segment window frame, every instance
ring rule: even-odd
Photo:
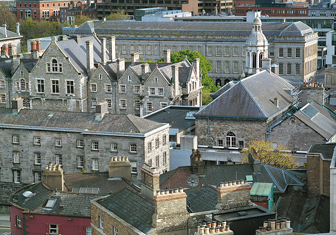
[[[119,102],[120,109],[127,109],[127,100],[125,99],[120,99]]]
[[[284,52],[283,48],[278,48],[278,56],[279,58],[283,58],[284,56]]]
[[[20,152],[18,151],[13,151],[13,163],[20,163]]]
[[[12,135],[12,144],[19,144],[20,142],[19,135]]]
[[[66,80],[66,94],[75,94],[75,85],[74,80]],[[68,84],[71,83],[73,84]]]
[[[21,183],[21,171],[18,170],[14,170],[13,173],[13,182],[16,183]]]
[[[134,144],[130,144],[130,153],[137,153],[137,144],[136,144],[132,143]]]
[[[49,234],[59,234],[59,225],[57,224],[49,224],[48,228],[49,226]],[[53,229],[52,226],[55,226]],[[54,231],[56,232],[53,232]]]
[[[92,141],[91,144],[91,150],[95,151],[99,151],[99,142],[97,141]]]
[[[76,148],[84,148],[84,140],[82,139],[76,139]]]
[[[36,86],[36,93],[45,93],[45,79],[37,79]],[[39,85],[39,81],[41,82]],[[41,91],[42,90],[44,91]]]
[[[100,215],[98,215],[99,228],[102,230],[104,230],[104,226],[103,217]]]
[[[112,85],[110,84],[105,84],[105,92],[107,93],[111,93],[112,91]]]
[[[76,157],[77,168],[84,168],[84,156],[79,155],[79,156]]]
[[[60,138],[55,138],[55,146],[58,147],[62,147],[62,139]]]
[[[41,146],[41,140],[40,136],[34,136],[33,139],[33,144],[36,146]]]
[[[97,83],[90,83],[90,91],[93,92],[97,92]]]
[[[16,227],[22,228],[22,224],[21,217],[18,215],[16,215]]]
[[[113,152],[118,152],[118,144],[116,143],[111,143],[110,146],[110,151]]]
[[[41,165],[42,160],[41,159],[41,154],[39,152],[35,152],[33,153],[34,155],[34,165]]]
[[[60,86],[59,79],[51,79],[51,94],[60,94]],[[54,82],[57,82],[57,84],[54,84]]]
[[[120,84],[119,87],[119,93],[124,94],[126,93],[127,86],[124,84]]]
[[[34,174],[34,182],[38,182],[42,180],[42,173],[39,171],[35,171]]]
[[[55,154],[55,164],[58,165],[58,163],[61,167],[62,165],[62,155],[60,154]]]
[[[92,170],[95,171],[99,171],[99,163],[98,159],[92,159]]]

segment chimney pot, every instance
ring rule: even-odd
[[[134,63],[139,62],[139,52],[135,52],[131,54],[132,58],[132,62]]]
[[[216,228],[212,227],[210,229],[210,234],[215,234],[215,229]]]
[[[167,188],[165,191],[166,196],[168,193],[169,195],[169,190]]]
[[[238,179],[236,182],[236,185],[240,185],[240,181]]]
[[[230,231],[230,226],[228,225],[225,226],[225,231]]]
[[[228,182],[225,182],[224,185],[225,187],[229,186]]]
[[[232,181],[229,181],[228,184],[228,186],[232,186]]]
[[[221,226],[220,228],[220,232],[224,232],[225,231],[225,227]]]
[[[175,187],[175,193],[178,193],[179,192],[177,187],[176,189]]]
[[[236,181],[234,181],[233,180],[232,185],[236,185]]]
[[[183,193],[183,189],[184,188],[180,187],[179,192],[182,193]]]
[[[20,34],[20,24],[18,21],[16,24],[16,32],[19,36]]]
[[[287,217],[286,225],[287,229],[288,229],[292,228],[290,226],[290,221]]]

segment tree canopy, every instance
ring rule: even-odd
[[[16,32],[16,17],[14,13],[10,11],[10,7],[9,2],[0,2],[0,25],[7,24],[8,31],[9,30],[15,32]]]
[[[179,52],[172,52],[171,55],[171,61],[172,63],[176,63],[184,60],[185,56],[187,56],[189,62],[192,63],[195,58],[199,58],[200,60],[200,67],[202,75],[202,83],[203,87],[202,98],[202,104],[205,105],[211,102],[212,98],[211,100],[210,94],[218,90],[213,81],[208,75],[208,71],[209,73],[212,69],[212,67],[211,62],[207,60],[205,56],[195,51],[185,50],[183,50]],[[158,62],[163,62],[165,58],[161,58]]]
[[[130,18],[130,16],[124,12],[126,11],[124,10],[117,9],[119,10],[115,13],[111,13],[108,17],[107,15],[106,20],[111,20],[115,21],[122,20],[129,20]]]
[[[97,20],[97,18],[91,18],[87,16],[81,15],[77,15],[75,18],[75,22],[74,24],[78,26],[86,22],[87,21]]]
[[[255,141],[254,141],[248,145],[248,149],[243,150],[242,153],[246,156],[245,160],[246,162],[248,158],[248,154],[254,151],[257,153],[258,158],[260,161],[260,163],[262,163],[285,169],[297,168],[298,167],[296,158],[292,156],[292,155],[291,151],[288,151],[288,147],[284,145],[277,145],[275,150],[273,147],[274,147],[271,141],[257,140]]]

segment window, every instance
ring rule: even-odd
[[[233,66],[233,71],[234,73],[238,73],[238,63],[236,60],[233,64],[234,68]]]
[[[79,168],[83,168],[84,166],[84,157],[82,156],[77,156],[77,167]]]
[[[225,48],[225,56],[229,56],[230,54],[230,49],[227,45]]]
[[[126,109],[127,107],[127,105],[126,100],[122,99],[124,100],[120,100],[120,108],[122,109]]]
[[[97,84],[93,83],[91,83],[90,86],[91,92],[97,92]]]
[[[208,56],[212,56],[212,47],[208,47],[208,54],[207,52]]]
[[[112,92],[112,88],[111,84],[105,84],[105,91],[108,92]]]
[[[76,147],[79,148],[83,148],[84,146],[84,141],[81,139],[77,139],[76,142]]]
[[[0,83],[0,88],[5,88],[5,81],[1,80]]]
[[[274,57],[274,47],[269,47],[269,57]]]
[[[292,70],[291,67],[292,67],[290,62],[289,64],[288,62],[287,67],[287,75],[291,75],[292,74]]]
[[[165,152],[163,152],[163,164],[166,164],[167,162],[167,153]]]
[[[103,222],[103,218],[99,215],[98,214],[99,228],[103,230],[104,229]]]
[[[152,166],[152,159],[149,159],[148,162],[149,165]]]
[[[167,138],[166,135],[163,135],[162,145],[163,144],[164,146],[167,142]]]
[[[137,163],[135,162],[131,162],[131,173],[133,174],[137,174]]]
[[[99,169],[98,163],[98,159],[92,159],[92,170],[94,171],[98,171]]]
[[[159,167],[160,166],[159,161],[159,156],[156,156],[155,160],[156,162],[156,167]]]
[[[283,63],[279,63],[279,74],[283,74],[284,72],[283,67]]]
[[[15,152],[17,151],[13,152],[13,163],[19,163],[20,161],[20,152]]]
[[[148,145],[148,152],[151,152],[152,148],[152,142],[149,142]]]
[[[291,58],[292,56],[292,50],[293,49],[289,48],[287,50],[287,57]]]
[[[0,98],[1,98],[0,102],[2,103],[6,103],[6,95],[4,94],[0,94]]]
[[[52,93],[55,94],[59,94],[59,80],[51,80],[52,84]]]
[[[158,88],[158,94],[159,96],[163,96],[164,94],[164,89],[162,88]]]
[[[217,73],[221,73],[222,69],[221,68],[221,61],[217,61],[216,64],[216,71]]]
[[[17,215],[16,216],[16,226],[21,228],[21,217]]]
[[[140,108],[140,100],[135,100],[134,103],[136,111],[137,110],[141,109]]]
[[[41,173],[42,172],[34,172],[34,182],[38,182],[42,180]]]
[[[61,139],[60,138],[56,138],[55,141],[55,146],[59,147],[62,146],[61,141]]]
[[[150,95],[155,95],[155,88],[150,88]]]
[[[244,141],[243,140],[239,140],[238,143],[239,144],[239,148],[244,148]]]
[[[92,228],[90,227],[86,227],[86,235],[92,235]]]
[[[118,235],[118,228],[115,226],[113,226],[113,235]]]
[[[37,79],[37,92],[40,93],[44,93],[44,80],[40,79]]]
[[[151,102],[147,102],[147,112],[152,112],[153,110],[153,103]]]
[[[59,234],[59,225],[55,224],[49,224],[49,234]]]
[[[164,108],[168,106],[168,103],[166,102],[160,102],[161,109],[162,108]]]
[[[67,84],[67,94],[74,94],[74,81],[68,81],[66,82]]]
[[[56,156],[55,154],[55,164],[58,165],[62,165],[62,155],[57,154]]]
[[[126,85],[120,85],[119,90],[120,93],[126,93]]]
[[[33,141],[34,139],[34,145],[41,145],[40,138],[41,137],[34,137]]]
[[[134,86],[134,93],[136,94],[140,94],[140,86]]]
[[[238,47],[234,47],[234,56],[238,56],[239,52]]]
[[[131,144],[130,147],[130,152],[135,153],[137,152],[137,145],[135,144]]]
[[[116,143],[112,143],[111,146],[111,151],[115,151],[114,152],[118,151],[118,144]]]
[[[230,132],[229,132],[226,137],[226,143],[227,147],[236,147],[236,138],[234,133]]]
[[[57,60],[56,59],[52,59],[52,72],[58,72],[58,67]]]
[[[98,150],[99,149],[99,145],[98,141],[93,141],[91,145],[92,146],[92,150]]]
[[[95,98],[91,98],[91,106],[92,108],[96,107],[97,103],[97,99]]]
[[[219,56],[221,55],[221,47],[216,47],[216,55]]]
[[[230,73],[230,65],[228,61],[225,61],[225,73]]]
[[[19,143],[19,136],[17,135],[13,135],[12,138],[12,143],[17,144]]]
[[[105,99],[105,100],[107,104],[108,108],[112,108],[112,99]]]
[[[34,161],[35,165],[40,165],[41,163],[41,157],[40,153],[34,153]]]
[[[17,170],[16,170],[14,171],[13,172],[13,179],[14,183],[20,183],[21,172]]]
[[[299,58],[301,53],[300,50],[300,48],[296,48],[296,58]]]
[[[301,71],[300,72],[301,68],[300,70],[300,64],[298,63],[297,62],[296,67],[295,73],[298,75],[299,75]]]
[[[283,48],[279,48],[279,57],[282,58],[283,56]]]
[[[224,144],[223,139],[219,139],[217,140],[218,146],[224,146]]]

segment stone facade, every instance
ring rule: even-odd
[[[226,182],[221,184],[220,187],[216,188],[216,190],[218,193],[218,204],[216,205],[216,209],[225,210],[247,206],[249,205],[250,195],[251,185],[242,181],[243,182],[237,181],[238,182],[233,181],[235,182]]]

